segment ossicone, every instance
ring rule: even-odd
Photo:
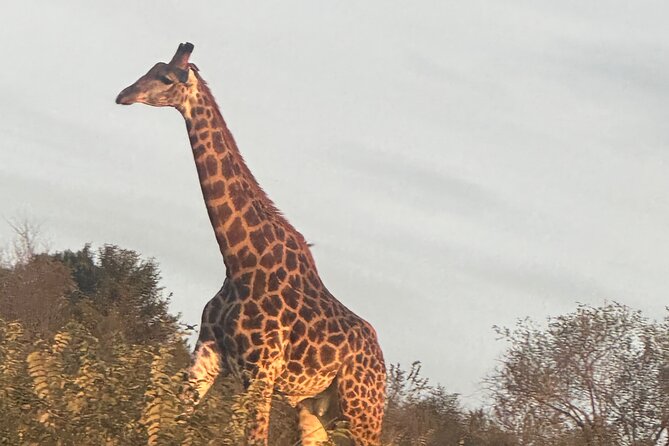
[[[191,43],[187,42],[185,43],[181,43],[169,64],[183,70],[187,70],[188,68],[189,58],[195,46]]]

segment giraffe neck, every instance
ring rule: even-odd
[[[255,179],[246,164],[207,85],[195,71],[191,70],[191,80],[194,85],[183,105],[178,108],[185,120],[202,191],[208,213],[229,277],[241,274],[248,269],[256,269],[261,265],[267,267],[267,259],[273,240],[287,240],[286,233],[308,252],[308,247],[303,237],[280,213]]]

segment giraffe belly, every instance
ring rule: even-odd
[[[316,396],[327,389],[336,376],[337,370],[322,370],[318,371],[312,370],[307,370],[310,374],[304,373],[297,374],[286,368],[282,374],[275,380],[275,386],[276,390],[286,396],[290,404],[294,406],[302,400]]]

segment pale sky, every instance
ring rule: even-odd
[[[324,282],[342,302],[375,325],[388,363],[422,361],[424,374],[474,405],[484,397],[480,383],[505,348],[491,328],[528,316],[541,320],[573,310],[578,302],[599,304],[612,299],[642,310],[651,318],[664,318],[669,278],[669,78],[669,3],[645,1],[294,2],[149,1],[10,2],[3,5],[0,32],[4,61],[0,76],[0,217],[26,215],[40,223],[54,251],[113,243],[159,261],[167,290],[174,293],[172,309],[190,323],[198,323],[202,307],[223,283],[223,266],[204,207],[183,120],[176,110],[114,104],[115,95],[159,61],[168,61],[181,41],[196,44],[192,58],[209,84],[251,170],[274,202],[311,243]],[[0,246],[13,238],[10,226],[0,223]]]

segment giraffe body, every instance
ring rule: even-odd
[[[226,278],[221,289],[205,306],[190,377],[202,398],[220,373],[230,374],[262,384],[262,400],[258,402],[249,440],[253,444],[267,444],[270,405],[272,392],[281,392],[293,406],[298,407],[303,444],[315,445],[327,438],[318,419],[335,400],[343,419],[348,422],[355,443],[362,446],[379,444],[385,394],[385,366],[374,328],[342,304],[327,290],[320,278],[308,245],[300,233],[284,218],[257,183],[244,161],[208,87],[193,64],[187,62],[193,45],[181,44],[170,64],[160,63],[118,96],[117,103],[128,104],[139,102],[157,106],[171,106],[179,110],[184,117],[207,210],[226,266]]]

